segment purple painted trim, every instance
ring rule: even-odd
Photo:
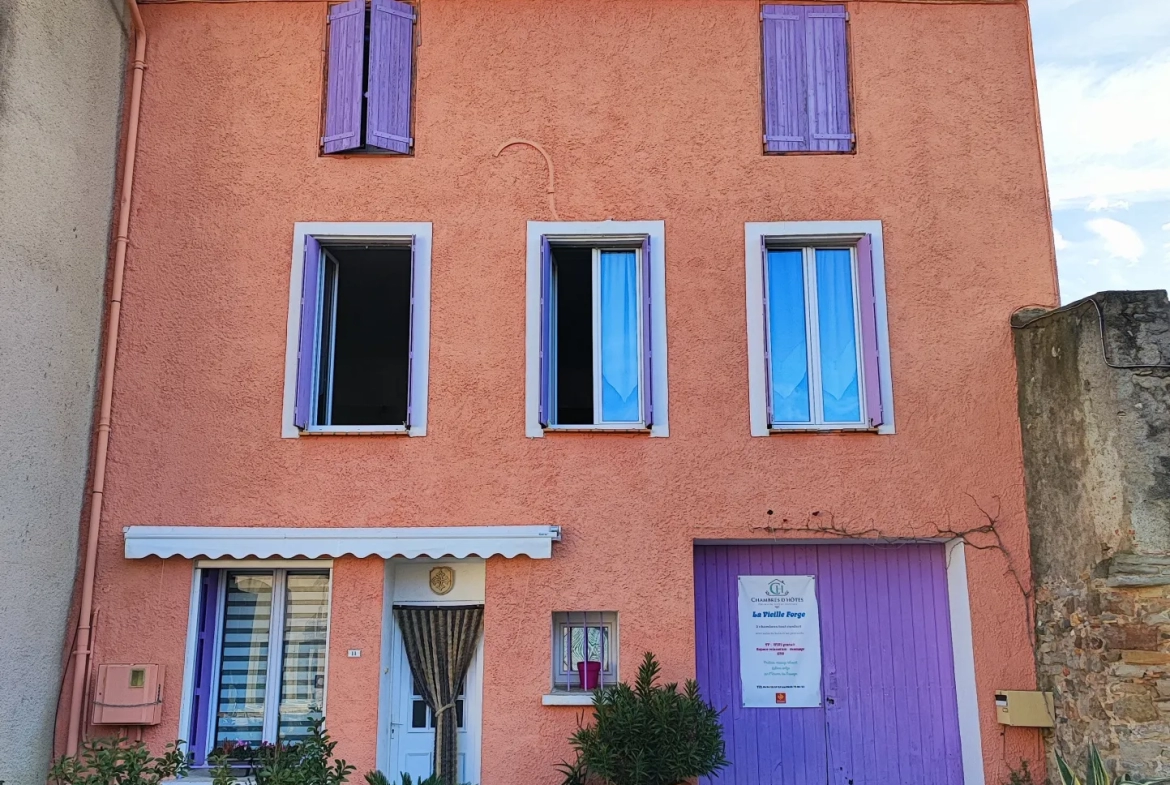
[[[808,110],[805,87],[807,80],[804,30],[806,6],[768,5],[762,9],[763,45],[764,129],[765,152],[805,151],[810,149]]]
[[[766,426],[771,429],[773,419],[773,404],[771,386],[771,379],[770,318],[768,302],[768,259],[767,238],[761,236],[761,252],[762,298],[764,333],[763,345],[764,349],[764,367],[766,406]]]
[[[214,691],[212,681],[216,656],[215,639],[218,627],[219,605],[218,600],[220,571],[215,569],[202,569],[200,573],[199,604],[199,617],[194,664],[195,681],[192,696],[192,725],[187,736],[191,741],[189,748],[193,765],[200,766],[205,764],[208,751],[210,718]]]
[[[365,0],[353,0],[329,7],[329,42],[325,126],[322,144],[324,153],[334,153],[360,147],[363,68],[365,41]]]
[[[653,369],[652,346],[652,319],[651,246],[650,236],[643,239],[642,252],[643,305],[642,321],[643,325],[643,356],[642,360],[644,425],[649,428],[653,423]]]
[[[856,249],[858,263],[859,303],[861,315],[861,347],[866,411],[870,427],[876,427],[884,423],[881,393],[879,360],[880,354],[877,331],[876,300],[872,246],[872,236],[866,235],[858,241]]]
[[[300,331],[298,346],[296,398],[294,413],[294,425],[302,431],[310,426],[313,416],[314,402],[312,398],[317,337],[317,317],[319,294],[319,277],[321,261],[321,249],[317,238],[306,236],[302,286]]]
[[[811,137],[811,151],[848,152],[852,150],[854,139],[851,128],[846,22],[847,16],[844,6],[809,7],[806,12],[805,31],[808,62],[807,90]]]
[[[366,142],[368,146],[403,154],[409,153],[413,141],[410,134],[414,18],[415,14],[413,7],[397,0],[372,0],[371,9]]]
[[[406,407],[406,417],[404,425],[409,429],[412,422],[413,384],[415,372],[414,343],[414,325],[415,303],[417,292],[417,265],[416,236],[411,235],[410,299],[408,333],[408,361]]]
[[[540,288],[540,345],[539,349],[540,367],[540,389],[539,422],[542,428],[548,428],[551,422],[551,380],[552,327],[551,322],[552,300],[552,265],[551,248],[547,236],[541,236]]]

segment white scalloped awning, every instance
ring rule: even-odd
[[[552,558],[552,542],[560,540],[560,527],[544,525],[526,526],[478,526],[361,528],[215,527],[185,526],[132,526],[124,528],[126,558],[133,559],[151,556],[197,558],[316,558],[352,555],[358,557],[479,557],[486,558],[497,555],[510,558],[522,555],[535,559]]]

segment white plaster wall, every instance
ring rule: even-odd
[[[128,29],[120,0],[0,0],[0,501],[0,779],[11,785],[41,785],[48,762],[68,612],[77,562],[79,522],[84,495],[118,143]]]

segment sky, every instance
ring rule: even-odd
[[[1047,169],[1052,203],[1062,302],[1069,302],[1105,289],[1170,289],[1170,0],[1030,0]]]

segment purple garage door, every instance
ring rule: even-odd
[[[723,545],[695,547],[697,677],[705,698],[721,709],[729,766],[719,776],[705,779],[711,785],[915,785],[922,783],[962,785],[963,781],[943,545],[908,544],[904,545]],[[740,690],[739,640],[737,621],[737,578],[741,575],[815,575],[821,624],[823,705],[819,708],[743,708]]]

